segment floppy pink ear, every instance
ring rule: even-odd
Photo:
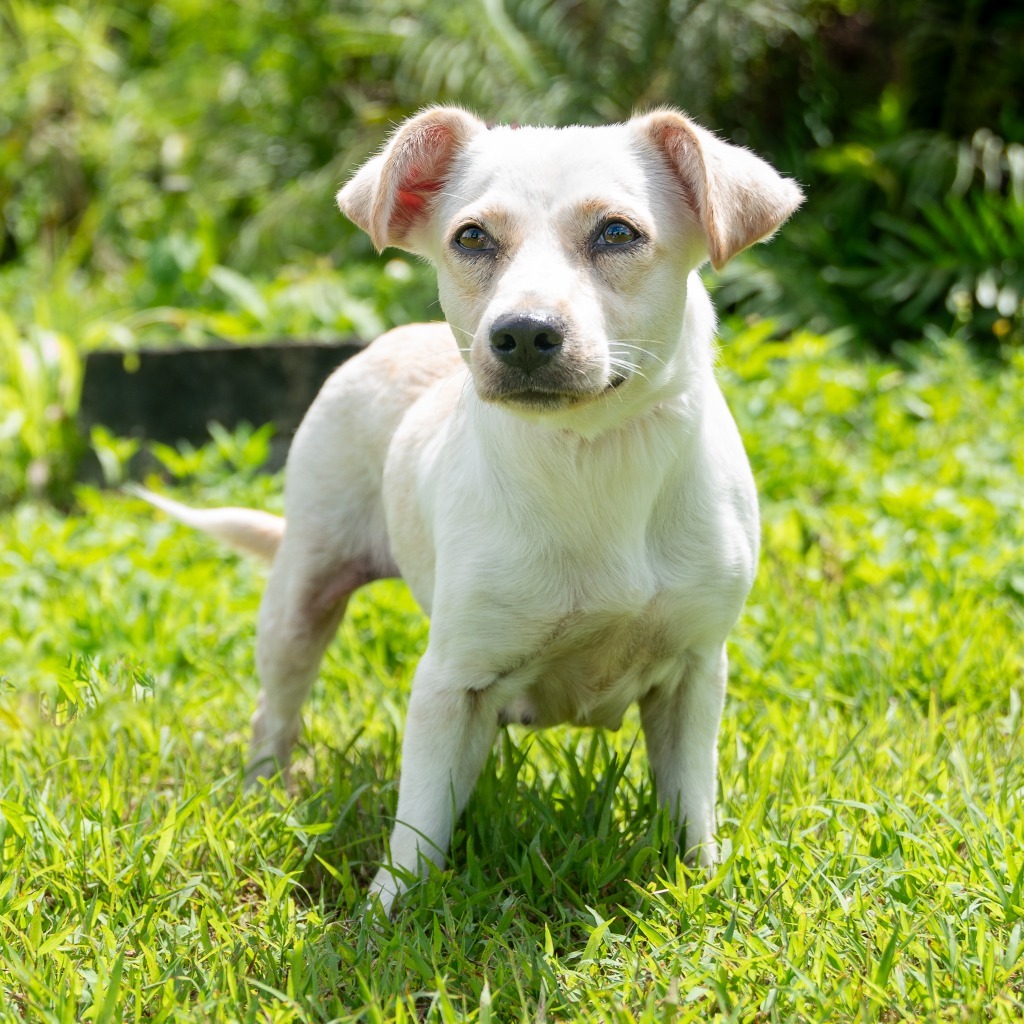
[[[368,234],[378,250],[391,246],[406,247],[415,230],[429,215],[433,199],[443,188],[456,154],[475,133],[485,128],[484,124],[469,113],[455,107],[439,107],[426,110],[404,122],[393,134],[382,152],[367,162],[337,194],[338,205],[345,214]]]
[[[684,198],[702,227],[712,265],[718,270],[732,257],[749,246],[772,235],[803,202],[803,193],[794,181],[782,177],[767,163],[746,149],[726,143],[675,110],[660,110],[636,119],[632,122],[664,155],[681,185]]]

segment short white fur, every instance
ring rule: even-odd
[[[618,726],[628,706],[637,702],[658,794],[683,832],[687,857],[707,865],[715,861],[716,746],[727,676],[726,642],[755,576],[759,531],[756,495],[748,461],[713,372],[714,314],[695,269],[710,257],[716,266],[775,231],[802,201],[800,190],[751,153],[721,141],[677,112],[663,109],[608,128],[490,128],[461,109],[436,107],[408,120],[338,194],[340,208],[382,247],[398,244],[433,261],[448,324],[414,325],[389,332],[334,373],[307,414],[288,457],[284,522],[250,510],[191,510],[150,495],[162,509],[243,549],[274,556],[258,624],[257,663],[262,685],[249,769],[253,779],[286,766],[300,727],[300,709],[353,590],[371,579],[400,574],[432,620],[429,645],[415,673],[404,739],[402,777],[389,857],[370,888],[385,912],[427,863],[443,863],[452,830],[502,723]],[[542,325],[545,363],[539,369],[518,369],[501,350],[502,324],[520,325],[525,317]],[[604,243],[603,227],[624,222],[636,236],[622,248]],[[458,241],[467,224],[483,233],[492,248],[468,252]]]

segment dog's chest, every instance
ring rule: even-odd
[[[720,644],[736,620],[752,576],[752,544],[742,543],[716,519],[695,515],[677,501],[659,529],[650,518],[640,528],[595,530],[579,544],[556,543],[553,530],[528,551],[525,544],[492,552],[469,581],[459,603],[459,645],[494,687],[502,720],[540,726],[567,723],[617,728],[628,707],[653,690],[679,686],[695,653]]]
[[[510,673],[510,682],[517,677],[525,684],[518,699],[513,701],[505,717],[542,727],[563,722],[617,728],[627,708],[652,688],[674,684],[685,670],[686,656],[683,632],[666,610],[664,603],[655,598],[636,611],[574,611],[561,618],[528,659]]]

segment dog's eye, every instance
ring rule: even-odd
[[[456,236],[455,241],[457,246],[463,249],[475,252],[495,249],[494,243],[482,229],[475,225],[470,225],[463,228]]]
[[[619,220],[614,220],[607,223],[603,228],[598,238],[598,243],[607,246],[618,246],[634,241],[640,236],[629,224]]]

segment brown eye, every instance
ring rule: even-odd
[[[605,225],[598,238],[598,244],[606,246],[614,246],[623,245],[636,240],[639,236],[635,230],[622,220],[612,220]]]
[[[475,225],[470,225],[463,228],[457,235],[455,239],[456,245],[462,249],[474,252],[480,252],[495,249],[494,244],[487,234],[479,227]]]

